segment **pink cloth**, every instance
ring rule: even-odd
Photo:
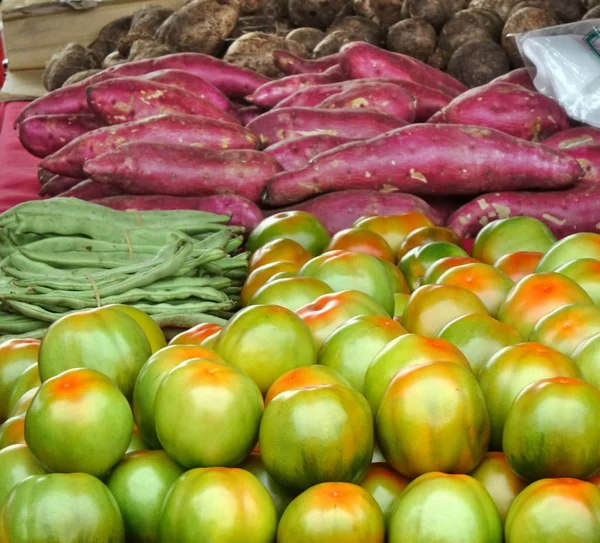
[[[40,198],[37,193],[40,187],[37,177],[37,165],[41,160],[29,154],[21,145],[13,126],[16,118],[27,102],[0,103],[0,213],[21,202]]]

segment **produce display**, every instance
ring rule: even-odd
[[[259,222],[242,240],[239,227],[227,226],[227,217],[196,211],[117,211],[73,198],[58,198],[19,205],[0,216],[4,251],[0,327],[11,327],[22,335],[0,341],[0,534],[6,543],[45,542],[49,531],[57,541],[155,542],[364,543],[548,542],[597,543],[600,532],[600,339],[600,234],[580,232],[558,239],[545,223],[529,216],[493,220],[478,233],[469,252],[458,235],[421,211],[365,214],[334,234],[314,215],[304,210],[278,212]]]

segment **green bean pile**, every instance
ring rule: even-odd
[[[51,323],[70,312],[118,303],[133,306],[147,313],[164,329],[187,328],[203,322],[225,323],[235,309],[247,271],[248,253],[235,254],[243,242],[242,228],[228,225],[229,217],[198,211],[118,211],[72,198],[55,198],[48,200],[22,203],[0,215],[0,341],[16,337],[40,337]]]

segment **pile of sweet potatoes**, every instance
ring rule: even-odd
[[[537,92],[525,68],[471,90],[447,74],[406,55],[389,52],[367,43],[347,44],[336,55],[308,61],[285,52],[275,55],[280,69],[290,75],[276,80],[203,54],[185,53],[115,66],[74,85],[54,91],[26,107],[17,122],[21,142],[32,153],[43,158],[39,168],[43,197],[68,196],[96,201],[117,208],[190,208],[221,212],[229,206],[235,222],[251,228],[264,214],[283,208],[301,208],[317,214],[332,233],[349,225],[360,215],[418,210],[427,214],[438,224],[447,223],[465,237],[474,236],[482,226],[493,219],[523,214],[539,217],[559,235],[581,230],[600,230],[600,206],[592,204],[600,194],[600,131],[587,127],[574,127],[560,105]]]

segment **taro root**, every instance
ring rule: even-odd
[[[93,53],[85,47],[76,43],[69,43],[61,50],[53,54],[47,63],[43,76],[43,82],[45,87],[48,91],[52,91],[61,87],[68,78],[79,72],[100,67],[98,61]]]

